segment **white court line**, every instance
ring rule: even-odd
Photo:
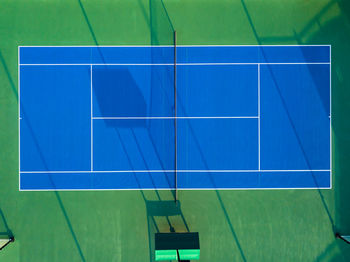
[[[23,48],[21,47],[28,48],[42,48],[42,47],[46,48],[55,47],[63,48],[82,47],[92,48],[107,47],[123,47],[121,48],[130,47],[149,47],[153,48],[170,47],[174,47],[174,45],[100,45],[96,46],[96,45],[92,46],[88,45],[63,46],[36,46],[32,45],[34,46],[19,46],[19,48]],[[331,45],[175,45],[178,47],[331,47]]]
[[[150,119],[258,119],[258,116],[225,116],[211,117],[201,116],[195,117],[197,116],[189,117],[176,117],[168,116],[170,117],[164,116],[166,117],[159,116],[161,117],[93,117],[94,120],[131,120]]]
[[[330,109],[329,107],[330,113],[330,148],[330,185],[332,189],[332,181],[333,177],[332,172],[332,87],[331,89],[332,83],[331,81],[332,77],[331,63],[332,59],[331,52],[331,47],[329,48],[330,64],[330,69],[329,67],[330,73],[330,84],[329,82],[330,88],[329,94],[330,100]]]
[[[63,173],[117,173],[160,173],[175,172],[175,170],[121,170],[99,171],[88,171],[84,170],[86,171],[22,171],[19,173],[24,174],[51,174],[58,173],[56,174]],[[176,170],[176,172],[183,173],[238,173],[247,173],[268,172],[322,172],[330,172],[329,168],[328,170],[324,169],[309,170],[305,169],[307,170]]]
[[[18,176],[19,184],[18,182],[19,188],[20,191],[20,182],[21,184],[20,173],[21,168],[20,161],[21,157],[20,156],[20,148],[21,150],[20,141],[20,129],[21,131],[20,124],[21,120],[20,103],[20,49],[18,46],[18,118],[19,116],[18,123],[18,173],[19,171]]]
[[[90,114],[91,134],[90,140],[91,146],[90,151],[91,149],[91,160],[90,158],[91,164],[91,171],[93,171],[93,92],[92,75],[92,65],[90,65],[90,90],[91,94],[90,109],[91,116]]]
[[[325,189],[332,189],[329,187],[295,187],[275,188],[271,187],[271,188],[266,187],[264,188],[179,188],[177,189],[182,191],[191,190],[203,190],[207,191],[218,190],[236,190],[240,191],[243,190],[296,190]],[[141,190],[145,191],[150,190],[159,190],[157,191],[166,190],[173,190],[176,188],[158,188],[154,187],[156,188],[144,188],[122,189],[117,188],[111,189],[20,189],[20,191],[29,191],[27,192],[35,191],[33,192],[40,191],[49,191],[47,192],[56,191],[137,191]]]
[[[261,170],[261,147],[260,130],[260,120],[261,122],[260,115],[260,64],[258,64],[258,169]]]
[[[45,64],[41,63],[39,64],[20,64],[20,66],[91,66],[89,65],[98,66],[173,66],[173,64],[171,63],[49,63]],[[258,63],[260,62],[252,63],[238,63],[240,62],[234,63],[208,63],[202,62],[204,63],[177,63],[177,66],[216,66],[233,65],[259,65],[257,64],[264,65],[327,65],[331,63],[327,62],[314,62],[316,63],[311,62],[305,63],[301,62],[295,63]]]
[[[139,45],[137,46],[18,46],[18,53],[21,47],[74,47],[136,47],[174,47],[172,46],[143,46]],[[237,47],[260,46],[268,46],[277,47],[278,45],[183,45],[183,47],[203,47],[207,46],[218,47],[226,47],[224,46],[233,47]],[[330,167],[330,170],[260,170],[260,172],[306,172],[321,172],[328,171],[332,172],[332,167]],[[219,65],[234,64],[282,64],[332,64],[331,63],[215,63]],[[245,188],[240,188],[236,190],[249,190],[252,189],[254,190],[269,189],[307,189],[309,188]],[[90,64],[22,64],[25,65],[92,65]],[[331,47],[331,45],[279,45],[284,47],[291,46],[304,46],[308,47],[317,46],[326,46]],[[199,64],[182,64],[185,65],[214,65],[211,63],[207,63],[205,64],[201,63]],[[20,90],[20,77],[18,72],[18,90]],[[20,60],[18,55],[18,70],[20,70]],[[196,188],[194,189],[179,189],[182,190],[204,190]],[[24,191],[46,191],[44,190],[21,190]],[[20,91],[18,101],[20,106]],[[107,64],[95,64],[98,65],[109,65]],[[309,189],[315,189],[318,187],[313,187]],[[332,156],[330,161],[332,166]],[[71,189],[75,191],[80,189]],[[330,147],[331,152],[332,154],[332,147]],[[20,162],[19,164],[19,171],[20,171]],[[213,190],[219,189],[221,188],[215,188]],[[235,190],[231,188],[227,190]],[[221,190],[225,190],[228,188],[225,188]],[[126,64],[119,64],[122,65],[128,65]],[[161,65],[167,65],[165,64],[158,64]],[[21,173],[26,173],[26,172],[18,172]],[[47,190],[50,191],[56,191],[54,190]],[[140,65],[139,63],[134,65]],[[151,172],[146,170],[145,172]],[[206,169],[204,172],[208,172]],[[134,170],[129,172],[135,172]],[[153,188],[148,190],[154,190]],[[330,137],[331,142],[332,144],[332,140]],[[177,47],[182,47],[181,45]],[[172,63],[168,65],[173,65]],[[164,172],[163,170],[159,172]],[[110,190],[115,190],[114,188]],[[129,188],[125,190],[130,190]],[[167,188],[163,190],[168,190]],[[47,173],[46,171],[43,173]],[[330,130],[331,133],[331,127]],[[19,134],[20,137],[20,131]],[[230,171],[233,172],[233,170]],[[251,171],[254,172],[254,170]],[[331,178],[332,181],[332,175]]]
[[[175,64],[167,63],[46,63],[48,64],[43,63],[37,64],[20,64],[20,66],[92,66],[90,65],[97,66],[172,66]]]

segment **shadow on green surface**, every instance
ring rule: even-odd
[[[237,234],[231,221],[230,217],[228,213],[225,205],[221,196],[221,194],[219,190],[214,190],[215,193],[220,205],[220,207],[222,210],[226,221],[229,227],[230,232],[233,237],[234,242],[236,245],[240,253],[240,255],[243,261],[247,261],[245,253],[242,247]],[[205,167],[206,170],[210,170],[210,169],[207,163],[205,156],[201,147],[200,143],[197,138],[194,130],[191,124],[189,123],[188,122],[188,126],[193,139],[194,143],[197,147],[199,153],[201,157],[202,162]],[[212,176],[212,174],[208,174],[212,185],[212,188],[217,188],[216,184]],[[185,116],[186,116],[185,109],[180,99],[178,99],[179,108],[180,107],[182,107],[182,111],[183,111]]]
[[[350,131],[350,124],[348,120],[348,113],[350,110],[350,105],[348,101],[350,100],[350,80],[348,72],[350,65],[350,56],[348,51],[350,47],[350,20],[350,2],[343,0],[333,0],[328,3],[308,24],[300,33],[296,33],[297,43],[306,44],[323,43],[332,45],[332,109],[333,155],[332,164],[333,162],[333,184],[335,192],[335,216],[334,233],[339,232],[350,233],[350,210],[348,207],[348,199],[350,199],[350,177],[348,173],[350,166],[348,159],[349,155],[350,140],[348,135]],[[329,17],[331,12],[338,9],[340,13],[323,23],[322,21],[323,16]],[[315,32],[311,32],[314,27],[319,29]],[[336,35],[334,32],[335,27],[339,30]]]
[[[157,27],[161,24],[170,24],[169,28],[173,31],[175,30],[162,0],[150,0],[150,4],[151,24],[151,38],[152,44],[162,44],[165,42],[160,41],[157,35],[161,34],[162,35],[167,35],[161,32],[165,30],[158,30]],[[240,253],[241,257],[243,261],[247,261],[246,257],[237,235],[232,224],[229,216],[219,191],[215,190],[216,195],[219,202],[225,218],[227,222],[231,233],[234,239],[234,241]],[[188,126],[197,147],[200,153],[203,162],[208,171],[210,169],[207,164],[205,157],[201,148],[200,144],[190,123],[189,122]],[[156,10],[160,10],[163,8],[165,11],[163,17],[163,23],[159,23],[156,19],[160,19],[158,18],[163,16],[158,12],[156,16]],[[177,97],[178,103],[177,101],[179,107],[182,107],[182,111],[185,112],[184,106],[181,100]],[[168,39],[173,39],[172,36],[168,34],[165,43],[172,44],[172,42]],[[210,177],[211,181],[213,185],[213,188],[216,188],[215,183],[211,176]],[[157,4],[162,5],[157,7]],[[167,32],[171,31],[168,28]],[[152,7],[152,3],[156,3],[153,5]]]
[[[54,191],[55,196],[66,222],[69,230],[73,239],[81,260],[81,261],[85,262],[86,260],[83,253],[77,237],[72,224],[70,220],[69,216],[64,205],[61,197],[59,192],[58,191]],[[44,154],[43,154],[41,149],[37,138],[33,130],[29,121],[26,117],[25,110],[22,106],[21,108],[21,112],[23,117],[22,119],[27,122],[27,126],[41,159],[43,164],[45,168],[45,170],[50,170],[46,162]],[[56,186],[51,174],[49,172],[48,176],[52,185],[52,188],[56,189]]]
[[[146,205],[149,246],[150,261],[153,261],[154,257],[154,233],[159,232],[175,232],[178,230],[171,224],[170,217],[175,216],[179,216],[183,222],[184,230],[190,233],[190,230],[185,218],[181,210],[181,205],[178,200],[177,206],[173,201],[162,201],[161,197],[157,189],[155,191],[158,201],[148,201],[144,192],[139,190]],[[150,0],[150,22],[151,44],[154,45],[173,45],[173,33],[174,29],[164,6],[163,0]],[[239,250],[243,261],[247,261],[231,221],[220,194],[218,190],[215,190],[216,194],[232,235]],[[133,163],[122,135],[117,125],[115,130],[120,141],[125,155],[128,160],[129,166],[133,167]],[[130,126],[129,129],[137,146],[138,150],[142,157],[145,166],[148,169],[144,154],[142,153],[142,149],[132,126]],[[95,43],[97,46],[99,45],[82,3],[79,1],[83,13]],[[167,225],[168,225],[168,229],[161,229],[156,221],[156,217],[164,217]],[[149,135],[156,153],[159,161],[164,169],[164,165],[156,146],[154,140],[151,135]],[[140,189],[141,185],[137,178],[137,176],[133,173]],[[150,175],[154,188],[156,188],[155,183]],[[193,136],[194,134],[193,129],[191,129]],[[200,145],[196,139],[198,146]]]
[[[335,240],[330,243],[322,253],[318,255],[318,256],[315,260],[315,262],[322,262],[322,261],[326,262],[330,261],[330,256],[333,256],[334,250],[336,249],[337,245],[336,240]]]
[[[337,52],[339,42],[336,40],[334,41],[333,56],[338,52],[336,60],[340,58],[339,62],[333,60],[333,65],[339,64],[339,74],[336,68],[333,67],[333,81],[340,82],[339,86],[341,86],[338,91],[333,92],[333,99],[342,101],[339,106],[333,103],[333,128],[335,136],[334,137],[336,148],[334,171],[335,179],[334,183],[338,199],[336,203],[337,204],[336,223],[339,229],[346,226],[349,216],[346,215],[348,211],[347,206],[348,192],[349,184],[346,175],[349,169],[346,158],[348,158],[349,141],[347,139],[345,130],[348,130],[347,118],[346,114],[349,112],[349,108],[346,102],[349,101],[349,97],[345,91],[349,84],[347,73],[346,71],[349,67],[348,62],[343,60],[342,56],[345,56],[344,60],[348,60],[347,49],[348,51],[348,40],[346,39],[348,35],[347,27],[343,30],[346,31],[343,35],[339,35],[340,41],[345,44],[342,51]],[[344,22],[338,20],[339,24],[335,25],[338,29],[344,27]],[[303,43],[310,43],[313,41],[319,41],[315,39],[313,40],[302,40]],[[321,41],[327,43],[326,38],[321,36]],[[282,40],[276,38],[276,43]],[[10,86],[14,89],[14,84]],[[337,160],[337,155],[339,155],[339,160]],[[343,189],[338,191],[338,188],[342,188]],[[347,16],[349,13],[347,10]],[[335,80],[334,78],[340,78]],[[343,183],[339,182],[343,181]]]
[[[188,225],[181,210],[181,202],[179,201],[175,202],[171,200],[159,201],[147,201],[146,199],[147,219],[148,233],[150,252],[150,261],[154,261],[155,239],[155,233],[181,232],[190,232]],[[162,220],[162,218],[167,220],[169,227],[167,228],[162,226],[157,223],[157,220]],[[175,221],[178,216],[182,222],[182,225],[178,224],[179,221]],[[175,220],[174,223],[178,225],[173,226],[170,220]]]
[[[336,205],[336,227],[338,232],[346,234],[350,233],[350,211],[349,207],[350,191],[350,179],[349,172],[350,168],[349,157],[350,141],[349,137],[350,129],[349,115],[350,109],[350,79],[349,75],[350,61],[350,56],[349,52],[350,46],[350,1],[339,1],[340,15],[321,27],[320,32],[312,36],[311,41],[318,41],[322,38],[330,39],[332,46],[332,118],[333,139],[334,143],[333,152],[333,160],[334,182]],[[340,31],[334,35],[334,28],[338,28]]]
[[[331,224],[334,235],[337,231],[346,234],[350,232],[350,211],[348,201],[350,198],[350,177],[348,173],[350,169],[349,156],[350,141],[349,137],[350,129],[350,123],[348,120],[348,113],[350,110],[350,88],[350,80],[348,72],[350,65],[350,56],[348,51],[350,47],[350,2],[345,0],[333,0],[328,2],[303,28],[300,32],[294,31],[294,36],[271,37],[259,37],[244,1],[245,0],[241,0],[254,34],[259,44],[280,44],[281,41],[294,42],[301,44],[331,44],[332,52],[331,63],[332,71],[331,81],[332,97],[332,125],[333,142],[332,150],[333,154],[332,159],[332,166],[333,186],[335,194],[335,213],[332,215],[323,192],[319,188],[317,191],[323,206]],[[345,261],[346,257],[350,255],[349,247],[340,240],[334,240],[315,261]],[[341,249],[341,254],[336,254],[335,248]]]
[[[273,80],[275,86],[286,113],[296,138],[297,138],[298,143],[303,155],[306,162],[309,170],[313,170],[312,169],[309,158],[304,148],[302,141],[295,125],[293,122],[292,118],[287,106],[285,99],[283,98],[281,90],[278,84],[277,80],[271,67],[268,65],[269,70]],[[327,215],[333,231],[335,234],[335,225],[334,220],[327,204],[323,193],[319,187],[314,173],[311,172],[317,191],[325,211]],[[241,0],[241,2],[254,35],[258,44],[263,45],[264,44],[261,39],[252,20],[251,16],[247,7],[244,0]],[[319,19],[317,14],[316,18],[311,20],[307,26],[308,29],[311,24],[315,23],[312,21]],[[282,39],[277,37],[276,44]],[[326,9],[328,9],[333,3],[327,5]],[[327,12],[323,9],[320,14]],[[269,41],[273,41],[273,38],[269,37]],[[266,61],[266,54],[262,53]],[[294,41],[298,41],[297,37]]]
[[[173,34],[168,33],[175,30],[165,6],[162,0],[150,0],[151,32],[151,39],[152,43],[157,45],[166,44],[172,45],[174,43],[170,40],[173,40]],[[240,253],[241,257],[243,261],[247,261],[246,257],[235,230],[227,211],[219,191],[215,190],[216,195],[219,202],[225,218],[227,222],[235,243]],[[193,137],[195,143],[199,151],[204,165],[206,166],[207,170],[210,170],[209,166],[208,166],[204,155],[199,142],[192,127],[190,123],[188,123],[189,129]],[[182,110],[186,116],[184,105],[181,100],[177,98],[179,107],[182,107]],[[211,181],[213,185],[213,188],[216,188],[215,183],[211,176],[210,177]],[[164,39],[160,40],[159,35],[164,36],[168,36]],[[167,27],[164,31],[164,25],[168,25],[168,29]],[[159,28],[160,24],[162,26],[160,30]],[[162,21],[158,21],[158,19],[162,19]]]
[[[81,0],[78,0],[78,3],[82,12],[83,15],[88,27],[94,42],[98,47],[98,44],[97,39],[91,24],[89,20],[83,4],[82,4]],[[102,58],[104,57],[102,56],[101,56]]]
[[[151,38],[152,44],[158,44],[156,45],[165,44],[173,44],[169,39],[173,39],[169,33],[165,40],[161,41],[158,39],[161,37],[157,37],[159,34],[163,36],[166,35],[163,31],[166,31],[157,29],[159,25],[169,24],[167,32],[175,30],[162,0],[150,0],[151,28]],[[241,245],[233,225],[232,226],[231,220],[229,216],[219,191],[215,190],[216,195],[219,202],[225,218],[227,222],[235,243],[240,253],[241,257],[243,261],[247,261]],[[196,145],[200,153],[203,163],[206,167],[208,171],[209,169],[205,157],[198,140],[196,137],[194,130],[190,123],[188,125],[193,138]],[[185,109],[183,103],[181,99],[177,98],[177,103],[180,108],[181,106],[184,113],[186,116]],[[211,181],[213,185],[213,188],[216,188],[215,183],[211,176],[210,177]],[[165,11],[163,17],[158,10],[162,10],[162,7]],[[163,23],[159,23],[156,19],[163,18]]]
[[[9,238],[13,238],[14,236],[12,231],[9,227],[7,221],[3,212],[1,208],[0,209],[0,238],[2,237]]]
[[[10,73],[4,58],[2,54],[2,52],[0,49],[0,58],[1,64],[2,64],[6,74],[7,78],[9,82],[14,95],[15,95],[17,102],[18,100],[18,93],[15,85],[13,81]]]
[[[337,239],[337,240],[332,241],[325,249],[321,254],[319,254],[315,260],[315,262],[330,262],[348,261],[348,257],[350,256],[350,251],[349,244],[348,244],[341,240]],[[342,252],[338,252],[339,249]]]
[[[182,220],[187,232],[190,232],[189,227],[183,214],[180,207],[181,205],[179,200],[176,204],[174,200],[162,200],[158,190],[156,189],[154,191],[156,195],[157,200],[148,200],[134,171],[133,174],[136,181],[140,190],[139,190],[146,206],[147,214],[148,239],[149,243],[149,251],[150,261],[154,261],[154,233],[163,232],[177,232],[178,229],[172,224],[170,217],[173,216],[180,216],[181,220]],[[129,153],[122,137],[117,127],[116,132],[123,148],[123,150],[128,160],[129,164],[132,168],[134,170],[132,161]],[[163,217],[165,220],[168,227],[166,228],[161,228],[157,222],[155,217]],[[147,163],[138,142],[133,129],[130,128],[132,133],[134,137],[134,140],[138,146],[138,150],[142,156],[145,164]],[[155,182],[153,179],[151,174],[148,174],[151,180],[154,188],[156,188]],[[147,167],[148,171],[150,169]]]
[[[149,10],[150,18],[149,16],[150,24],[150,29],[151,45],[174,45],[174,32],[175,30],[163,1],[164,0],[149,0]]]
[[[145,204],[147,212],[147,219],[149,250],[150,261],[154,261],[154,232],[176,232],[177,230],[170,220],[170,216],[180,216],[186,231],[189,232],[189,227],[183,214],[180,207],[181,205],[179,201],[176,203],[172,200],[162,200],[160,193],[157,189],[154,190],[157,200],[153,201],[148,200],[140,182],[135,172],[132,172],[133,175]],[[110,108],[105,100],[110,99],[112,104],[118,104],[118,100],[122,104],[132,101],[136,102],[137,107],[135,107],[130,111],[124,112],[125,108],[121,108],[113,115],[121,115],[133,113],[135,115],[139,115],[139,113],[145,111],[146,104],[135,81],[127,70],[118,70],[103,68],[100,73],[102,74],[101,81],[105,82],[100,86],[109,86],[110,90],[115,90],[115,84],[119,82],[123,82],[124,96],[119,97],[117,101],[112,99],[118,96],[105,97],[106,93],[99,92],[94,91],[103,115],[111,115],[106,111]],[[123,136],[120,129],[127,129],[129,138],[131,137],[135,143],[138,151],[141,155],[142,161],[147,170],[150,170],[141,146],[134,129],[139,127],[147,129],[149,139],[153,147],[157,159],[163,170],[168,170],[165,166],[165,160],[161,158],[161,153],[159,153],[159,147],[152,136],[146,121],[130,121],[126,123],[112,122],[105,120],[107,126],[114,129],[122,147],[123,151],[131,170],[135,170],[133,161],[127,146],[124,141]],[[150,5],[155,12],[159,13],[156,17],[161,20],[154,21],[151,17],[150,28],[152,41],[152,45],[156,45],[161,42],[164,44],[172,44],[168,42],[174,37],[172,33],[173,29],[171,23],[169,28],[170,21],[168,16],[161,15],[165,9],[162,1],[156,1],[159,4],[155,10],[150,0]],[[82,2],[78,0],[82,12],[96,46],[98,47],[99,44]],[[168,230],[160,228],[156,220],[159,216],[164,218],[168,226]],[[151,174],[148,174],[154,189],[157,188],[156,184]],[[173,184],[165,174],[169,187]],[[101,59],[106,63],[103,54],[100,52]],[[159,38],[160,34],[166,37],[163,39]],[[126,94],[130,99],[125,98]],[[173,196],[176,193],[172,192]]]

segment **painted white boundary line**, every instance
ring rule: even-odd
[[[22,171],[19,173],[24,174],[54,174],[75,173],[79,174],[90,173],[166,173],[175,172],[175,170],[124,170],[96,171],[90,171],[84,170],[86,171]],[[330,172],[331,170],[320,169],[318,170],[176,170],[177,172],[182,173],[251,173],[266,172],[270,173],[275,172],[286,172],[284,173],[291,172]]]
[[[173,64],[169,63],[49,63],[45,64],[41,63],[39,64],[20,64],[20,66],[91,66],[89,65],[98,66],[173,66]],[[208,63],[202,62],[204,63],[177,63],[177,66],[214,66],[237,65],[255,65],[259,64],[264,65],[327,65],[331,63],[327,62],[311,62],[281,63],[262,63],[258,62],[246,63]]]
[[[329,69],[330,71],[330,81],[329,85],[330,91],[329,95],[330,99],[330,119],[329,117],[330,123],[330,187],[332,188],[333,177],[332,170],[332,134],[332,81],[332,73],[331,66],[332,68],[331,62],[332,60],[331,47],[331,45],[329,49],[330,63]]]
[[[225,116],[211,117],[201,116],[195,117],[197,116],[189,117],[173,117],[163,116],[165,117],[159,116],[161,117],[93,117],[94,120],[133,120],[152,119],[257,119],[260,117],[256,116]]]
[[[177,47],[300,47],[331,47],[331,45],[177,45]],[[78,47],[96,48],[103,47],[150,47],[154,48],[165,47],[175,47],[172,45],[101,45],[97,46],[83,45],[61,46],[38,46],[32,45],[34,46],[19,46],[19,48],[26,47],[34,48],[51,47],[67,48]]]
[[[330,63],[213,63],[204,63],[182,64],[177,65],[236,65],[265,64],[269,65],[278,64],[276,65],[291,64],[329,64],[330,66],[330,170],[267,170],[257,170],[260,172],[326,172],[330,172],[330,187],[288,188],[215,188],[211,189],[205,188],[196,188],[178,189],[181,190],[273,190],[296,189],[332,189],[332,140],[331,117],[331,49],[332,45],[179,45],[176,47],[299,47],[330,47]],[[91,65],[143,65],[141,64],[20,64],[20,47],[27,47],[35,48],[40,47],[58,47],[62,48],[73,47],[92,47],[94,48],[105,47],[174,47],[172,46],[162,46],[140,45],[136,45],[132,46],[128,45],[110,46],[107,45],[103,46],[80,46],[18,46],[18,106],[19,118],[18,122],[19,130],[19,191],[90,191],[92,190],[97,191],[120,190],[125,190],[123,189],[69,189],[47,190],[20,190],[20,174],[25,172],[20,172],[20,65],[34,65],[32,66],[45,65]],[[156,190],[154,189],[141,189],[143,190]],[[169,190],[169,188],[164,189],[157,189],[160,190]],[[168,65],[166,64],[156,64],[159,65]],[[209,172],[207,169],[203,172]],[[133,190],[133,189],[124,189],[127,190]],[[149,65],[155,65],[154,63]],[[135,170],[130,172],[136,172]],[[134,189],[139,191],[140,189]],[[147,170],[146,172],[151,172]]]
[[[18,148],[18,170],[19,174],[18,176],[19,184],[19,189],[20,191],[20,186],[21,182],[20,177],[20,166],[21,168],[20,161],[21,158],[20,153],[20,148],[21,150],[20,141],[20,129],[21,131],[20,124],[21,120],[20,103],[21,103],[20,100],[20,49],[18,46]]]
[[[181,189],[183,188],[179,188],[177,189],[181,191],[192,190],[203,190],[207,191],[220,190],[235,190],[239,191],[246,190],[297,190],[324,189],[332,189],[329,187],[308,187],[300,188],[302,187],[296,188],[289,187],[283,188],[270,188],[266,187],[264,188],[189,188]],[[135,191],[144,190],[142,191],[159,190],[157,191],[165,190],[170,191],[168,190],[173,190],[176,188],[148,188],[126,189],[121,189],[116,188],[112,189],[38,189],[34,190],[30,189],[20,189],[20,191],[34,192],[39,191],[49,191],[47,192],[56,191]]]
[[[260,136],[260,121],[261,123],[260,115],[261,111],[260,113],[260,64],[258,64],[258,169],[260,172],[261,168],[261,148],[260,141],[261,143]]]
[[[90,141],[91,145],[90,149],[91,159],[90,158],[91,164],[90,162],[91,167],[91,171],[93,171],[93,93],[92,72],[92,65],[90,65],[90,90],[91,94],[90,109],[90,114],[91,112],[90,118],[91,130]]]

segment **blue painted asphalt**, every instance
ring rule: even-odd
[[[175,124],[173,47],[20,47],[20,190],[97,189],[172,189],[175,184]],[[330,188],[330,46],[218,46],[177,47],[177,97],[176,112],[177,149],[178,189],[297,188]]]

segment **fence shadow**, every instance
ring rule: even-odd
[[[287,115],[289,123],[290,123],[294,134],[297,139],[298,145],[302,152],[304,159],[305,160],[309,170],[312,170],[311,163],[309,157],[306,152],[305,148],[300,135],[291,116],[291,113],[288,107],[284,97],[283,97],[281,89],[271,66],[267,65],[275,87]],[[317,188],[317,193],[326,213],[332,228],[333,232],[335,232],[335,226],[334,219],[331,213],[328,205],[325,199],[324,193],[322,191],[319,186],[314,172],[310,172],[312,177],[316,188]],[[245,0],[241,0],[242,6],[243,8],[256,40],[259,45],[266,44],[262,41],[267,38],[269,42],[274,42],[274,37],[268,37],[264,38],[260,37],[253,22],[252,18],[245,2]],[[293,41],[297,43],[298,39],[295,35],[291,36],[283,37],[283,39],[288,39],[288,41]],[[276,37],[275,44],[278,44],[281,39],[280,37]],[[267,62],[267,56],[263,51],[262,54]],[[310,27],[310,23],[305,27]],[[322,93],[320,97],[324,96]],[[321,11],[323,14],[324,10]]]
[[[350,80],[348,72],[350,65],[350,56],[348,51],[350,46],[350,2],[346,0],[332,0],[325,4],[323,8],[299,31],[294,31],[294,35],[273,37],[265,36],[259,36],[255,28],[244,0],[241,0],[243,6],[258,44],[279,44],[282,42],[302,44],[324,44],[331,45],[332,56],[331,59],[331,77],[332,101],[331,116],[332,120],[331,124],[332,140],[332,171],[335,206],[335,212],[331,212],[327,202],[327,198],[322,190],[318,189],[317,192],[321,202],[327,215],[334,234],[341,233],[346,234],[350,234],[350,210],[348,207],[348,199],[350,199],[350,177],[348,173],[350,166],[348,159],[350,144],[348,137],[350,126],[348,119],[348,113],[350,110],[350,88]],[[343,261],[343,256],[346,257],[350,255],[348,247],[341,241],[334,240],[315,261]],[[335,246],[341,250],[342,255],[337,254],[333,257],[328,253],[334,253]],[[313,75],[314,81],[317,76]]]
[[[150,261],[154,261],[154,233],[163,231],[176,232],[179,226],[174,225],[169,217],[180,217],[185,230],[189,232],[189,227],[181,210],[181,202],[175,204],[174,200],[163,200],[157,186],[157,182],[150,172],[141,175],[147,176],[151,182],[155,193],[156,200],[149,200],[146,196],[142,183],[138,174],[134,157],[136,152],[139,154],[142,163],[148,171],[151,169],[147,160],[147,152],[144,151],[137,133],[139,129],[145,131],[152,146],[156,159],[163,170],[173,169],[171,159],[164,159],[164,152],[172,149],[163,144],[160,137],[166,135],[164,139],[169,140],[169,134],[163,134],[156,130],[164,130],[160,127],[152,124],[144,119],[116,121],[105,119],[104,122],[107,128],[114,130],[114,135],[120,142],[121,149],[124,155],[133,176],[146,207],[147,213],[148,240]],[[155,101],[152,95],[151,108],[147,108],[148,105],[145,99],[140,88],[129,70],[125,68],[115,68],[107,66],[102,66],[94,70],[94,81],[93,85],[96,87],[93,92],[102,116],[116,116],[131,117],[149,114],[148,110],[157,110],[156,102],[163,103],[172,101],[164,90],[157,90],[165,93]],[[164,39],[160,39],[161,31],[169,30],[169,24],[164,25],[164,19],[169,19],[164,16],[160,17],[159,14],[164,8],[162,1],[157,1],[157,7],[150,3],[151,12],[150,25],[152,44],[170,41],[167,34]],[[95,44],[98,49],[99,44],[82,2],[78,0],[85,19]],[[152,84],[159,79],[159,73],[154,71],[152,66],[150,71]],[[173,175],[164,174],[169,188],[172,188],[174,183]],[[135,152],[131,152],[126,140],[136,145],[136,150]],[[106,61],[101,51],[100,54],[101,58],[104,64]],[[164,221],[157,221],[157,217],[162,217]],[[154,17],[158,19],[155,23]],[[160,102],[159,99],[165,99]]]
[[[4,214],[1,208],[0,209],[0,239],[9,239],[9,241],[14,241],[14,235],[8,224]],[[0,247],[0,250],[5,247],[3,246],[4,247]]]

